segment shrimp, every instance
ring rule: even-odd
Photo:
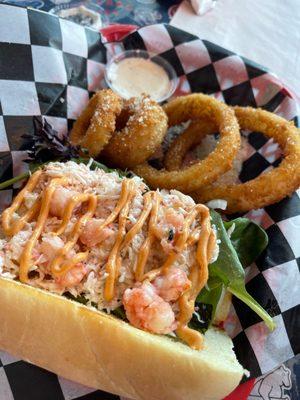
[[[191,283],[184,271],[178,268],[172,268],[164,275],[158,276],[153,280],[152,284],[155,289],[157,293],[161,298],[167,302],[173,302],[178,300],[181,294],[191,287]]]
[[[87,270],[83,263],[77,263],[73,268],[68,271],[62,276],[56,278],[55,280],[58,285],[62,287],[73,287],[80,283],[84,277],[87,274]]]
[[[168,253],[170,249],[170,246],[168,246],[167,242],[168,240],[172,248],[172,242],[174,238],[176,233],[181,231],[183,227],[184,221],[184,216],[173,209],[172,208],[168,208],[162,218],[158,225],[156,226],[155,231],[156,236],[160,239],[164,250]]]
[[[166,211],[165,218],[166,223],[171,226],[175,228],[176,231],[180,231],[182,229],[184,222],[184,216],[181,214],[177,212],[172,208],[168,208]]]
[[[43,255],[48,262],[52,261],[58,251],[59,250],[64,246],[64,242],[63,241],[60,237],[56,236],[50,236],[42,238],[42,242],[39,247],[39,253]]]
[[[104,220],[100,219],[90,219],[86,224],[80,236],[80,241],[87,246],[90,247],[94,246],[102,242],[113,235],[115,232],[111,228],[107,227],[104,228],[100,230],[99,228],[100,228]]]
[[[155,289],[151,283],[143,283],[143,284],[132,289],[126,289],[123,296],[123,303],[126,313],[126,315],[131,324],[136,327],[153,333],[166,334],[174,331],[177,326],[175,319],[175,315],[169,303],[165,301],[156,293]]]
[[[67,189],[63,187],[58,187],[54,192],[51,200],[50,207],[50,212],[53,216],[62,217],[64,213],[66,207],[69,201],[77,192]]]

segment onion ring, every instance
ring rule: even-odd
[[[253,209],[258,209],[277,202],[281,200],[288,195],[292,194],[300,185],[300,130],[295,127],[294,124],[272,113],[259,109],[238,107],[234,107],[235,113],[242,129],[260,132],[266,136],[275,140],[282,149],[284,158],[279,166],[247,182],[240,184],[222,184],[216,183],[202,188],[191,194],[194,199],[199,202],[206,202],[215,199],[223,199],[227,201],[227,208],[226,212],[230,213],[239,212],[246,212]],[[174,143],[172,152],[176,154],[179,169],[183,159],[185,147],[180,142],[185,139],[178,137],[177,143]],[[189,147],[198,144],[200,140],[195,131],[193,138],[189,136]],[[209,133],[209,124],[206,131]]]
[[[87,149],[91,157],[95,157],[99,155],[102,150],[109,141],[116,127],[116,116],[120,114],[122,105],[122,99],[116,94],[112,90],[108,89],[109,90],[102,90],[96,93],[90,100],[86,108],[78,118],[74,125],[70,135],[71,144],[79,145],[83,148]]]
[[[170,145],[165,155],[164,161],[164,165],[167,170],[180,170],[184,163],[186,155],[190,149],[202,143],[203,139],[207,136],[218,132],[216,125],[210,121],[206,120],[193,120],[185,131],[180,134]],[[234,159],[232,168],[219,177],[212,185],[221,184],[230,184],[238,182],[240,172],[242,168],[243,158],[243,141],[247,140],[242,138],[242,146],[235,159]],[[193,162],[198,161],[195,158]],[[203,154],[207,154],[207,150],[206,152]]]
[[[240,136],[238,123],[233,110],[225,104],[209,96],[201,94],[192,94],[182,97],[176,98],[167,104],[164,109],[169,119],[169,125],[172,126],[191,119],[207,118],[215,123],[220,133],[220,140],[217,145],[215,150],[203,160],[199,161],[195,164],[177,171],[156,170],[147,163],[141,164],[133,169],[135,173],[143,178],[151,187],[158,188],[176,189],[186,193],[192,192],[196,190],[200,187],[212,183],[222,174],[229,170],[240,146]]]
[[[165,155],[164,160],[164,167],[169,171],[179,170],[181,168],[185,154],[187,153],[192,146],[200,144],[202,140],[206,135],[214,133],[218,131],[216,124],[210,121],[206,120],[193,120],[184,132],[183,132],[172,141]]]
[[[162,108],[155,101],[144,95],[140,98],[133,98],[124,101],[122,112],[117,123],[121,124],[122,129],[114,133],[111,139],[101,155],[109,164],[123,168],[131,168],[146,161],[155,151],[162,142],[167,130],[168,124],[168,120],[166,115]]]

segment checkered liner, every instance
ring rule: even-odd
[[[32,115],[43,115],[59,131],[66,132],[87,102],[90,95],[102,86],[104,67],[108,55],[118,47],[129,49],[146,49],[165,58],[173,65],[179,78],[177,95],[192,92],[201,92],[213,95],[231,105],[246,105],[263,107],[297,123],[298,110],[295,100],[276,77],[261,67],[218,46],[168,25],[156,25],[143,28],[129,36],[120,45],[104,44],[98,33],[42,12],[5,5],[0,6],[0,182],[22,171],[27,149],[21,136],[33,128]],[[278,203],[261,210],[250,212],[247,216],[261,223],[268,233],[270,244],[254,265],[247,269],[247,289],[274,318],[277,325],[276,331],[270,334],[259,318],[239,301],[235,299],[227,328],[233,339],[237,355],[241,363],[256,377],[278,366],[299,352],[299,341],[297,337],[299,318],[299,283],[300,247],[299,239],[300,225],[300,191]],[[30,399],[49,398],[53,399],[68,398],[92,399],[96,398],[107,399],[118,398],[109,394],[99,395],[99,391],[86,395],[90,390],[80,387],[21,361],[17,362],[5,353],[0,353],[4,368],[0,368],[0,398],[12,399],[11,390],[15,399],[24,399],[24,390]],[[278,165],[281,156],[278,147],[258,133],[250,133],[248,137],[247,156],[240,177],[241,181],[249,180],[268,168]],[[3,190],[0,196],[2,206],[11,202],[13,190]],[[27,382],[35,381],[31,388]]]

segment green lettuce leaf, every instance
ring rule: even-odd
[[[111,311],[111,315],[112,314],[118,318],[124,321],[128,321],[128,320],[126,316],[125,310],[123,306],[121,306],[115,309],[116,310]]]
[[[270,330],[274,330],[275,326],[274,322],[270,315],[264,310],[260,304],[256,302],[253,298],[247,291],[245,285],[245,276],[244,269],[240,261],[237,253],[228,235],[220,215],[212,209],[211,214],[212,224],[216,227],[217,233],[217,238],[221,241],[219,245],[220,249],[218,259],[213,263],[209,267],[210,278],[219,278],[227,289],[229,291],[246,304],[256,313],[259,315],[266,324]],[[253,243],[256,243],[255,237]],[[244,232],[242,228],[240,232]],[[250,242],[246,245],[249,246]],[[250,241],[249,235],[248,240]]]
[[[257,224],[246,218],[238,218],[228,222],[223,221],[224,226],[227,231],[232,227],[234,228],[231,234],[230,239],[233,246],[243,267],[246,267],[256,260],[256,259],[268,245],[268,237],[265,231]]]
[[[208,313],[207,316],[206,322],[209,327],[214,319],[216,311],[224,286],[223,281],[218,277],[214,277],[210,276],[206,285],[201,291],[198,296],[195,305],[201,309],[201,304],[211,305],[212,307],[210,316]],[[206,319],[203,317],[202,315],[202,319]]]
[[[88,301],[84,296],[85,295],[81,295],[75,296],[70,293],[71,292],[66,292],[65,291],[64,296],[67,298],[71,300],[75,301],[84,305],[85,305],[89,302]]]

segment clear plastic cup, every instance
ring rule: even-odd
[[[143,93],[149,94],[153,99],[160,103],[166,100],[171,97],[175,90],[178,84],[178,79],[175,71],[171,64],[166,60],[159,56],[154,55],[147,51],[143,50],[128,50],[114,55],[107,64],[105,72],[105,80],[108,86],[122,97],[127,98],[134,96],[134,95],[125,96],[123,92],[120,87],[120,83],[116,85],[111,77],[113,69],[116,69],[116,65],[122,61],[128,58],[142,58],[151,61],[159,66],[164,70],[167,75],[169,79],[169,83],[168,87],[165,92],[158,97],[154,97],[152,93],[147,93],[147,90],[143,91]],[[133,72],[132,78],[135,79]]]

